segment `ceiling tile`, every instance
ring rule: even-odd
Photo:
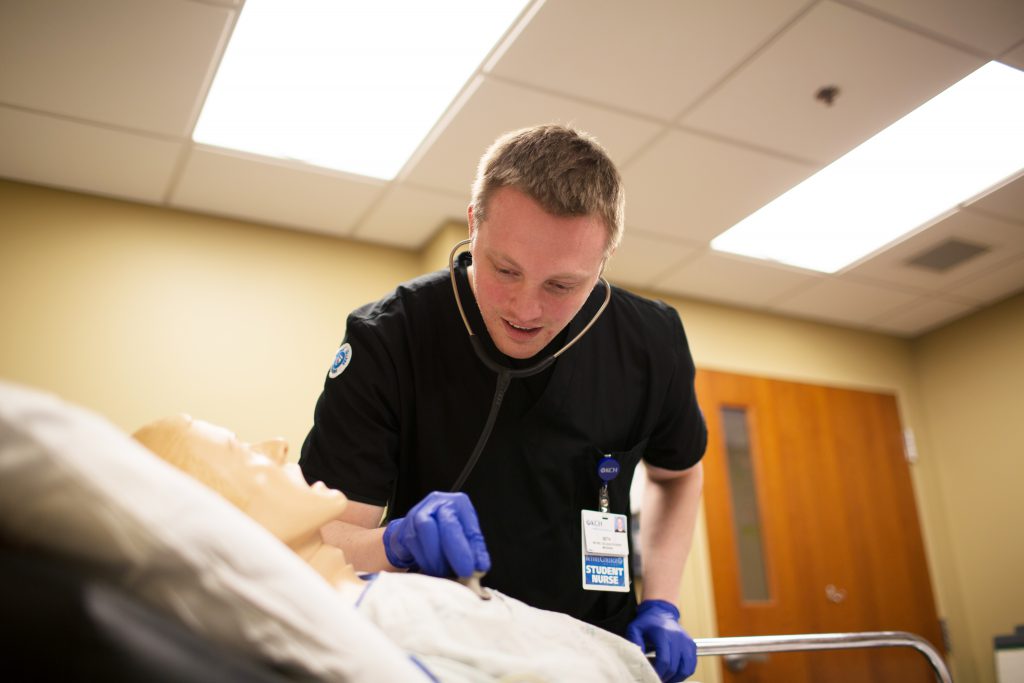
[[[958,285],[956,289],[956,296],[994,303],[1001,300],[1017,292],[1024,290],[1024,256],[1019,256],[998,265]]]
[[[887,333],[910,337],[925,333],[945,323],[963,316],[976,309],[975,306],[957,301],[932,297],[921,297],[900,308],[871,320],[869,325]]]
[[[1024,223],[1024,173],[1014,180],[1004,185],[998,189],[969,204],[970,209],[977,209],[1006,219]]]
[[[840,277],[854,280],[897,285],[935,293],[949,291],[960,282],[977,275],[1011,258],[1024,254],[1024,224],[1012,223],[966,209],[957,212],[944,220],[882,252],[869,260],[844,272]],[[939,272],[905,263],[911,258],[952,238],[963,242],[989,247],[989,250],[945,271]]]
[[[183,144],[72,122],[57,118],[0,107],[0,175],[23,181],[151,203],[162,201]]]
[[[862,5],[871,7],[883,15],[891,16],[952,40],[969,46],[994,57],[1016,44],[1024,35],[1024,3],[1013,0],[858,0]]]
[[[628,223],[646,231],[704,244],[808,176],[815,170],[812,166],[763,153],[741,146],[681,131],[671,131],[623,168],[623,175],[626,186]]]
[[[178,0],[89,0],[40,0],[0,3],[0,103],[125,127],[129,129],[178,136],[187,135],[234,13],[222,7]]]
[[[206,147],[196,147],[191,154],[170,203],[177,207],[288,227],[344,236],[348,235],[356,222],[383,191],[383,184],[378,181],[364,180],[324,170]]]
[[[690,126],[819,163],[829,163],[982,65],[984,60],[850,8],[825,1],[812,9],[754,60],[741,69],[718,90],[681,120]],[[814,98],[820,87],[834,85],[841,90],[832,107]]]
[[[489,145],[504,132],[536,124],[558,123],[576,126],[594,135],[617,164],[635,152],[656,134],[660,127],[650,122],[570,100],[489,79],[483,79],[477,89],[445,129],[414,165],[405,179],[418,185],[465,194],[468,199],[479,159]]]
[[[689,0],[685,2],[646,0],[639,2],[593,2],[589,0],[548,0],[492,68],[495,74],[533,86],[670,121],[747,57],[788,22],[807,4],[807,0],[779,0],[752,2],[745,0]],[[607,32],[614,26],[614,37]]]
[[[469,201],[468,194],[461,198],[453,194],[404,186],[397,186],[390,189],[385,196],[360,223],[351,234],[355,238],[406,249],[418,249],[435,234],[439,226],[450,221],[467,222],[466,210]]]
[[[769,309],[780,313],[844,324],[858,325],[869,319],[877,318],[915,300],[917,296],[900,290],[863,283],[848,281],[830,277],[819,279],[809,286],[785,296],[769,305]]]
[[[707,241],[983,62],[996,49],[1006,62],[1024,68],[1021,0],[641,0],[631,3],[583,0],[535,1],[535,22],[523,26],[468,85],[397,179],[391,184],[292,162],[194,145],[186,137],[244,0],[0,0],[0,177],[152,203],[169,200],[180,208],[416,250],[446,220],[463,221],[478,158],[495,137],[511,129],[542,122],[568,122],[596,134],[625,175],[628,202],[626,239],[607,269],[608,278],[629,286],[906,336],[1024,289],[1024,254],[1014,231],[1024,228],[1024,179],[967,205],[952,222],[937,224],[927,239],[937,239],[965,220],[960,239],[1004,239],[999,248],[944,275],[908,279],[900,255],[915,244],[898,244],[887,266],[878,255],[854,272],[828,276],[708,251]],[[831,109],[812,99],[819,86],[835,83],[843,90]]]
[[[655,236],[627,227],[620,246],[608,263],[605,274],[610,281],[620,285],[643,288],[652,286],[657,276],[696,252],[698,248]]]
[[[732,256],[709,250],[660,277],[654,284],[657,291],[751,307],[764,305],[803,286],[811,286],[819,277],[808,272]]]

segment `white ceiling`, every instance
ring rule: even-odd
[[[611,280],[649,290],[912,338],[1024,289],[1024,175],[964,206],[945,219],[833,276],[713,253],[707,243],[713,237],[992,58],[1024,69],[1024,0],[557,0],[534,2],[482,66],[395,181],[385,182],[193,144],[190,133],[243,2],[223,0],[0,0],[0,177],[417,250],[448,220],[462,221],[478,156],[497,135],[512,128],[552,121],[577,125],[599,137],[627,180],[627,234],[608,271]],[[980,256],[938,274],[905,261],[951,238],[988,247]],[[833,107],[814,99],[818,89],[831,84],[841,88]]]

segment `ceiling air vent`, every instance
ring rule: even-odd
[[[990,250],[989,246],[962,241],[955,238],[951,238],[926,250],[907,260],[906,264],[930,270],[939,273],[947,271],[977,256]]]

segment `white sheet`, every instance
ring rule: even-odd
[[[100,416],[32,390],[0,382],[0,531],[52,552],[98,563],[135,595],[175,616],[204,637],[290,668],[334,681],[426,681],[430,679],[412,659],[359,613],[288,548],[216,494],[156,457]]]

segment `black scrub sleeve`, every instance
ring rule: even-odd
[[[341,373],[333,378],[328,374],[314,412],[314,424],[302,447],[299,463],[307,482],[323,481],[327,486],[341,491],[352,500],[378,506],[386,505],[393,489],[397,468],[396,463],[399,444],[398,409],[398,383],[394,364],[385,345],[374,329],[373,321],[354,315],[349,315],[344,342],[351,348],[351,358]]]
[[[698,402],[694,385],[695,367],[682,323],[675,309],[668,308],[669,339],[673,340],[668,352],[672,360],[672,373],[660,415],[654,427],[644,458],[646,462],[654,466],[672,470],[686,469],[698,463],[706,450],[707,440],[706,424]]]

